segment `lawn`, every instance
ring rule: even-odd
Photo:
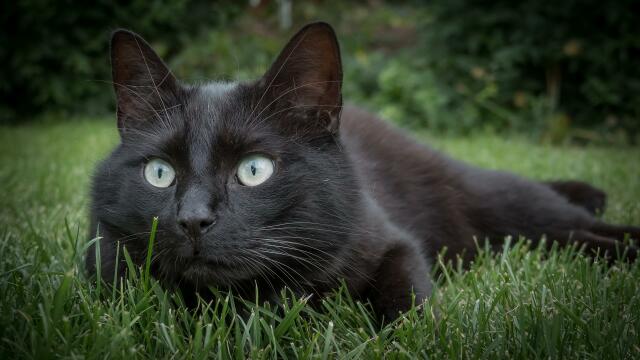
[[[279,358],[283,357],[352,358],[425,358],[551,358],[621,358],[640,357],[640,263],[608,265],[588,258],[570,249],[552,251],[528,250],[525,242],[506,242],[508,250],[500,254],[481,253],[468,271],[458,270],[456,266],[440,269],[437,290],[421,312],[412,310],[396,322],[379,329],[368,315],[365,305],[354,303],[342,292],[325,300],[321,308],[311,309],[301,300],[286,301],[286,311],[248,304],[222,293],[216,302],[202,305],[196,312],[181,307],[179,297],[165,292],[143,274],[134,278],[118,291],[108,292],[104,287],[91,285],[82,275],[82,255],[87,242],[87,191],[93,166],[118,141],[113,121],[106,119],[98,121],[73,120],[0,128],[0,257],[0,358],[158,358]],[[609,192],[609,204],[605,219],[616,222],[640,224],[640,148],[556,147],[533,144],[523,137],[507,139],[489,135],[461,138],[435,138],[423,133],[421,137],[457,157],[486,167],[506,169],[539,179],[575,178],[589,181]]]

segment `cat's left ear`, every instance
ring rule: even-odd
[[[148,126],[150,122],[160,121],[162,116],[167,116],[166,111],[176,104],[177,100],[178,82],[169,69],[147,42],[140,36],[130,31],[121,29],[116,31],[112,34],[111,49],[112,74],[117,103],[117,109],[118,127],[122,135],[126,133],[127,129],[131,128]]]
[[[273,107],[274,111],[304,113],[306,122],[312,121],[333,133],[337,132],[342,104],[341,88],[342,82],[342,67],[339,47],[334,30],[328,23],[318,22],[307,25],[294,35],[261,80],[260,83],[265,99],[259,100],[265,103],[260,105]]]

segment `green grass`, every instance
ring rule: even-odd
[[[364,306],[341,294],[328,298],[320,309],[311,309],[301,300],[288,301],[285,313],[268,308],[242,304],[223,293],[217,302],[202,305],[200,311],[186,311],[176,296],[166,293],[143,275],[135,277],[119,291],[109,293],[90,284],[81,274],[81,261],[86,242],[87,191],[92,167],[118,140],[111,120],[37,124],[14,128],[0,128],[0,288],[0,358],[128,358],[134,355],[141,358],[247,358],[311,357],[318,358],[409,358],[413,357],[454,358],[545,358],[552,357],[607,358],[640,357],[640,263],[608,265],[590,260],[569,249],[548,252],[527,250],[525,243],[510,244],[503,254],[482,253],[467,272],[448,267],[440,273],[437,289],[423,312],[410,311],[406,316],[380,330],[371,321]],[[462,139],[433,139],[434,145],[456,156],[486,167],[509,169],[534,178],[577,178],[589,181],[611,193],[606,220],[640,224],[640,148],[581,148],[532,145],[523,139],[507,140],[487,135]]]

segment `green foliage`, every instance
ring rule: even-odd
[[[424,67],[438,75],[438,82],[448,89],[451,109],[470,102],[478,109],[475,122],[488,123],[499,129],[533,130],[544,131],[546,136],[561,136],[571,127],[626,131],[632,141],[640,131],[640,67],[636,66],[640,44],[637,2],[626,0],[604,3],[593,0],[572,0],[560,2],[550,2],[530,0],[516,2],[500,1],[439,0],[430,2],[426,9],[426,20],[419,25],[422,51],[426,55]]]
[[[257,358],[480,358],[632,358],[640,356],[636,341],[640,332],[640,263],[610,265],[576,254],[575,249],[528,251],[525,242],[507,243],[504,254],[481,253],[468,271],[440,265],[437,289],[422,311],[414,308],[395,323],[382,327],[374,325],[365,305],[354,302],[343,291],[329,297],[316,310],[309,307],[304,299],[285,298],[285,311],[276,311],[272,306],[251,304],[222,292],[213,303],[200,303],[198,311],[186,310],[179,296],[164,291],[146,274],[146,266],[131,272],[128,281],[114,292],[85,280],[82,271],[82,256],[88,244],[86,213],[88,181],[94,165],[118,140],[114,119],[39,123],[0,129],[0,181],[3,185],[0,209],[0,358]],[[511,170],[537,178],[582,178],[611,192],[606,220],[622,223],[640,223],[640,169],[635,165],[640,154],[639,148],[558,147],[533,145],[528,141],[489,136],[469,138],[442,138],[430,141],[437,147],[480,166]]]
[[[186,0],[174,1],[127,1],[55,2],[43,0],[28,0],[3,3],[2,21],[6,28],[0,38],[0,61],[2,65],[2,83],[0,87],[0,122],[18,122],[29,116],[47,112],[67,112],[104,113],[112,102],[111,78],[109,69],[108,42],[110,32],[119,27],[127,27],[159,43],[154,43],[161,53],[170,59],[181,49],[185,41],[206,28],[223,23],[237,12],[239,7],[230,1],[222,5],[215,1]]]
[[[4,65],[0,88],[0,121],[20,122],[40,113],[102,113],[113,108],[108,55],[108,33],[118,27],[128,27],[146,37],[172,67],[180,78],[196,83],[211,80],[245,80],[261,75],[291,34],[305,23],[318,20],[329,21],[336,29],[341,43],[345,75],[344,91],[345,99],[368,107],[399,123],[415,128],[427,128],[438,133],[469,133],[474,131],[526,133],[538,140],[558,142],[568,139],[590,142],[631,142],[640,140],[640,67],[636,66],[640,41],[637,17],[638,7],[633,0],[600,3],[593,0],[571,0],[560,3],[529,0],[519,2],[452,0],[384,2],[348,2],[333,0],[293,3],[293,27],[284,31],[278,24],[278,1],[264,2],[254,7],[245,2],[189,0],[169,1],[99,2],[69,5],[36,0],[5,3],[1,17],[11,30],[0,35],[0,59]]]

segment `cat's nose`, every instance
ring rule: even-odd
[[[198,238],[203,235],[215,224],[216,220],[213,214],[207,212],[201,211],[196,212],[192,212],[180,215],[178,219],[178,223],[180,227],[185,233],[193,238]]]

